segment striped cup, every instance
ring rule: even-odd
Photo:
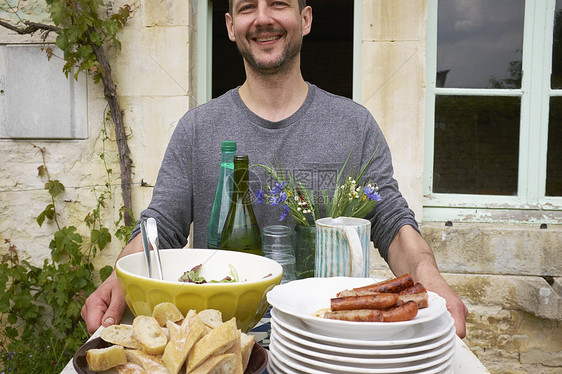
[[[365,277],[369,277],[369,262],[370,246],[369,242],[371,223],[367,219],[348,217],[339,217],[337,218],[324,218],[316,220],[316,238],[315,277],[332,277],[336,276]]]

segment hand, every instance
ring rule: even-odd
[[[81,312],[82,317],[86,323],[89,333],[92,334],[102,325],[105,327],[118,323],[120,320],[126,307],[125,301],[121,291],[115,270],[86,300]]]
[[[466,325],[465,321],[468,315],[468,309],[458,296],[444,280],[441,276],[439,276],[420,282],[429,290],[438,294],[446,300],[446,306],[454,320],[457,335],[462,339],[466,336]]]

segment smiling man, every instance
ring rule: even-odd
[[[180,120],[167,148],[149,206],[141,214],[141,219],[152,217],[158,221],[161,248],[180,248],[186,245],[188,235],[193,235],[194,248],[206,247],[206,235],[218,174],[220,144],[222,140],[235,140],[239,153],[248,155],[251,163],[270,164],[280,159],[285,169],[309,175],[309,186],[318,193],[323,182],[319,176],[340,168],[352,149],[348,165],[363,166],[378,146],[376,154],[364,175],[365,180],[376,181],[382,199],[366,217],[371,221],[371,239],[396,276],[409,272],[428,289],[439,294],[447,300],[447,306],[454,319],[458,335],[464,337],[467,308],[440,275],[431,249],[421,236],[414,214],[401,194],[394,178],[390,150],[378,125],[367,109],[351,100],[331,94],[303,80],[300,68],[300,51],[303,37],[311,31],[312,9],[302,0],[229,0],[229,11],[225,16],[228,36],[237,46],[244,60],[246,79],[242,85],[207,103],[188,111]],[[101,325],[107,326],[118,322],[126,307],[115,272],[86,300],[81,313],[91,333]],[[260,227],[278,223],[279,213],[274,206],[254,206]],[[142,250],[138,224],[120,257]],[[191,223],[195,229],[190,234]]]

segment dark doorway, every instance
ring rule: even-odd
[[[304,38],[301,60],[301,67],[304,79],[332,93],[352,98],[353,46],[353,26],[354,0],[308,0],[307,4],[313,8],[313,19],[311,33]],[[243,83],[245,79],[243,63],[234,43],[229,40],[227,34],[224,15],[228,10],[228,0],[215,0],[213,4],[212,93],[213,98],[219,96],[228,90]]]

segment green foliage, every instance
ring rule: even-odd
[[[129,5],[124,5],[116,13],[104,18],[100,17],[105,3],[101,0],[46,0],[51,19],[59,29],[55,44],[63,51],[65,63],[63,70],[68,78],[74,66],[78,68],[74,75],[75,79],[81,71],[94,74],[94,81],[97,83],[105,72],[103,67],[99,63],[94,49],[108,42],[120,49],[121,44],[117,37],[117,33],[124,27],[130,15],[131,10]],[[47,50],[48,56],[52,56],[52,50]]]
[[[0,326],[0,368],[3,372],[32,373],[59,373],[70,359],[74,353],[88,338],[88,332],[80,314],[85,300],[96,288],[95,280],[96,276],[92,261],[97,253],[101,252],[111,240],[110,230],[102,225],[101,215],[106,199],[111,197],[110,184],[106,183],[104,192],[99,194],[96,207],[83,219],[90,230],[89,241],[81,235],[75,226],[59,227],[49,245],[51,258],[45,259],[42,267],[38,267],[20,258],[16,247],[8,240],[4,241],[8,248],[1,254],[0,273],[0,317],[3,322]],[[46,219],[55,223],[58,214],[56,210],[56,199],[65,191],[62,182],[50,178],[45,162],[45,148],[39,148],[43,157],[43,164],[38,168],[40,178],[46,178],[45,188],[53,200],[37,217],[38,224],[42,225]],[[121,236],[132,231],[132,227],[119,226],[122,220],[122,213],[115,227]],[[110,266],[106,266],[99,270],[99,276],[103,282],[114,269]],[[110,178],[111,171],[107,171],[107,177]]]

